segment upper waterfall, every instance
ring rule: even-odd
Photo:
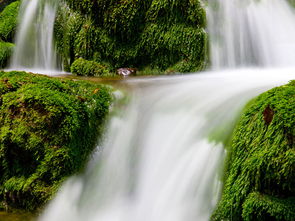
[[[208,19],[208,28],[210,39],[210,49],[212,68],[216,69],[256,66],[263,67],[294,67],[295,63],[295,25],[294,27],[295,15],[294,11],[285,0],[262,0],[258,1],[248,0],[243,1],[239,0],[209,0],[209,5],[207,13]]]
[[[55,18],[58,4],[58,0],[23,0],[21,5],[19,17],[19,23],[16,35],[16,46],[12,57],[12,61],[10,67],[11,69],[22,70],[33,70],[52,71],[56,71],[59,69],[58,65],[53,36]]]

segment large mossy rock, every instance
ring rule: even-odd
[[[65,178],[81,170],[90,154],[94,148],[102,131],[104,121],[108,112],[111,101],[111,88],[87,82],[53,79],[48,77],[20,72],[12,72],[8,73],[0,72],[0,207],[13,208],[32,210],[38,208],[48,201]]]
[[[205,24],[205,12],[199,0],[127,0],[123,2],[118,0],[84,0],[80,1],[72,0],[66,0],[69,6],[61,6],[57,17],[57,21],[55,27],[55,34],[59,51],[65,59],[65,67],[69,69],[74,60],[81,57],[87,60],[93,60],[110,64],[113,69],[124,67],[134,67],[142,69],[146,67],[150,67],[159,70],[182,71],[186,72],[202,70],[206,65],[207,43],[207,35],[204,30]]]
[[[282,220],[293,221],[295,217],[295,80],[287,85],[275,88],[257,97],[248,104],[244,113],[235,131],[230,156],[229,165],[227,169],[226,180],[223,193],[222,198],[212,218],[214,220]]]

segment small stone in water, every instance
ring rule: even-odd
[[[119,70],[118,68],[116,73],[121,76],[125,76],[136,75],[137,69],[135,68],[120,68]]]

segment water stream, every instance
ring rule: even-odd
[[[104,144],[98,146],[84,174],[73,177],[64,184],[57,196],[50,204],[39,219],[43,221],[59,220],[84,221],[197,221],[208,220],[219,198],[221,186],[220,179],[225,153],[223,142],[232,131],[232,127],[244,104],[251,98],[266,90],[295,78],[294,60],[295,56],[295,16],[293,11],[284,0],[210,0],[211,5],[208,9],[209,31],[211,41],[212,69],[220,70],[183,76],[142,79],[132,79],[125,82],[132,90],[129,103],[124,107],[110,120]]]
[[[25,70],[40,73],[50,73],[61,72],[61,68],[59,66],[55,49],[53,38],[54,25],[58,3],[58,0],[23,0],[20,9],[19,18],[20,24],[18,25],[15,42],[16,46],[14,51],[9,69],[16,70]]]
[[[210,37],[211,55],[212,68],[216,70],[227,68],[247,67],[251,66],[268,67],[294,67],[295,63],[295,45],[294,41],[295,37],[295,13],[286,0],[261,0],[257,1],[253,0],[209,0],[210,4],[207,12]]]
[[[279,85],[294,77],[294,70],[280,70],[281,76],[277,76],[277,70],[250,70],[210,73],[172,78],[159,78],[151,80],[138,79],[127,81],[133,92],[131,101],[126,109],[121,109],[121,114],[113,117],[110,123],[106,141],[97,151],[84,175],[72,178],[65,184],[55,200],[49,206],[40,219],[44,221],[54,220],[59,221],[67,220],[76,221],[82,220],[123,221],[183,221],[208,220],[215,206],[219,196],[220,186],[218,175],[222,170],[222,164],[224,157],[224,149],[222,144],[209,139],[214,133],[219,133],[224,137],[231,132],[231,125],[242,107],[248,99],[274,86]]]

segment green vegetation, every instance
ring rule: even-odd
[[[295,0],[288,0],[288,1],[294,8],[295,4]]]
[[[0,43],[0,67],[3,68],[7,65],[9,59],[12,54],[14,46],[15,45],[11,43],[1,42]]]
[[[17,24],[17,20],[20,3],[20,1],[16,1],[8,5],[0,14],[0,39],[3,41],[12,42],[16,28]]]
[[[15,1],[7,6],[5,8],[0,14],[0,68],[5,68],[8,63],[9,59],[12,54],[14,46],[14,44],[7,42],[12,42],[15,32],[17,24],[18,11],[19,9],[20,3],[19,1]],[[5,5],[11,1],[2,1],[0,4],[1,6]]]
[[[0,197],[0,207],[6,208],[33,210],[43,205],[50,199],[64,179],[82,169],[87,159],[98,141],[98,137],[102,134],[103,124],[109,109],[111,98],[111,91],[108,87],[82,81],[59,80],[39,75],[28,74],[23,72],[0,72]]]
[[[2,12],[7,5],[12,4],[10,3],[17,1],[15,0],[0,0],[0,12]]]
[[[206,65],[207,47],[207,36],[204,30],[205,24],[205,12],[199,0],[177,0],[173,1],[165,0],[127,0],[123,2],[116,0],[84,0],[80,1],[66,0],[69,6],[61,5],[57,18],[55,29],[55,33],[59,52],[64,58],[64,66],[68,70],[75,59],[82,58],[88,60],[93,60],[99,63],[106,63],[110,65],[111,70],[124,67],[135,68],[139,68],[139,72],[144,69],[149,68],[155,70],[154,73],[173,72],[187,72],[196,71],[204,69]]]
[[[71,66],[71,70],[72,74],[74,74],[82,76],[106,76],[110,75],[110,73],[106,66],[105,66],[94,61],[89,61],[82,58],[80,58],[76,60],[75,61]]]
[[[222,198],[212,218],[214,220],[285,220],[289,221],[294,220],[295,214],[295,80],[287,85],[275,88],[257,97],[248,104],[244,113],[235,131],[230,154],[229,164],[226,175],[226,180],[223,193]]]

